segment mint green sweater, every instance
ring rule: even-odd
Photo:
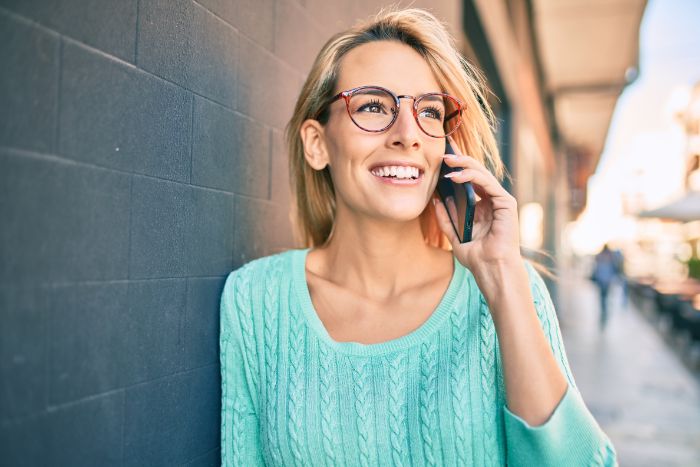
[[[289,466],[492,466],[496,465],[561,466],[617,465],[615,449],[585,405],[576,386],[564,350],[558,322],[550,296],[539,274],[528,264],[536,310],[544,332],[570,386],[549,419],[541,426],[531,426],[506,406],[503,370],[496,332],[488,308],[471,272],[455,259],[455,271],[445,294],[431,316],[418,328],[404,336],[377,344],[333,341],[313,308],[305,276],[306,249],[295,249],[253,260],[228,275],[222,294],[220,314],[220,355],[222,382],[221,441],[222,465],[231,466],[284,465]]]

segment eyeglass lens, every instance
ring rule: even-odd
[[[379,131],[388,127],[392,122],[397,109],[394,97],[386,91],[381,89],[368,88],[356,92],[349,100],[349,106],[350,115],[357,126],[368,131]],[[451,133],[459,124],[460,116],[457,103],[447,96],[439,95],[426,95],[418,99],[416,113],[419,127],[430,136],[441,137]]]

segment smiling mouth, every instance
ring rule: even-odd
[[[400,180],[417,180],[422,176],[423,172],[422,170],[416,167],[401,167],[397,169],[397,167],[379,167],[369,171],[374,175],[381,178]]]
[[[407,175],[401,176],[386,174],[388,175],[381,175],[375,171],[369,172],[377,179],[382,182],[387,184],[396,185],[418,185],[422,180],[424,176],[424,172],[419,172],[417,177],[415,177],[415,174],[411,175]]]

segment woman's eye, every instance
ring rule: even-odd
[[[434,119],[441,120],[442,116],[442,114],[440,110],[435,108],[423,108],[420,113],[420,117],[425,117]]]
[[[370,112],[371,113],[379,113],[383,111],[383,106],[380,104],[366,104],[359,109],[360,111],[364,111],[366,110]]]

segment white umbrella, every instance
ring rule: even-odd
[[[639,217],[643,217],[656,218],[688,222],[696,220],[700,220],[700,192],[696,191],[691,191],[681,198],[669,204],[652,210],[644,211],[638,214]]]

